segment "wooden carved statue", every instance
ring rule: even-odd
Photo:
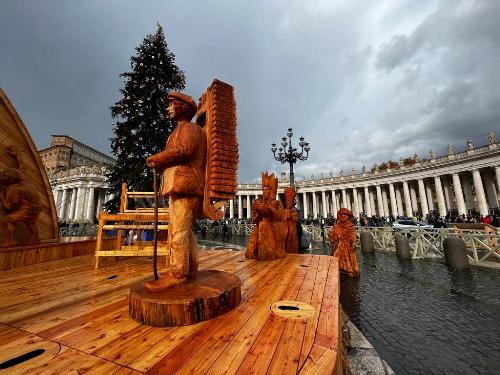
[[[339,259],[339,266],[340,272],[345,274],[349,277],[355,278],[359,276],[359,268],[355,249],[356,233],[354,226],[351,220],[352,216],[353,216],[351,211],[345,208],[341,208],[337,214],[337,222],[329,233],[328,235],[331,245],[331,255]]]
[[[298,213],[295,207],[295,203],[296,191],[292,188],[288,187],[284,189],[285,201],[285,217],[287,229],[286,245],[285,248],[287,253],[298,253],[298,242],[297,229]]]
[[[192,231],[192,227],[198,217],[201,217],[205,181],[206,151],[206,138],[205,134],[200,126],[190,121],[196,113],[197,106],[192,98],[184,94],[176,92],[170,92],[168,96],[168,111],[170,119],[177,121],[177,126],[168,138],[165,149],[159,153],[150,156],[147,160],[148,166],[162,171],[162,179],[160,195],[169,197],[169,209],[171,224],[171,241],[170,270],[157,280],[151,281],[147,285],[150,290],[161,290],[170,286],[186,282],[188,274],[196,272],[198,267],[198,258],[196,240]]]
[[[191,228],[198,218],[220,219],[223,214],[219,209],[226,201],[235,197],[237,186],[238,145],[236,138],[236,110],[232,86],[216,79],[201,98],[198,107],[192,98],[179,92],[170,92],[168,96],[168,110],[170,119],[177,121],[177,126],[168,139],[164,150],[147,158],[148,166],[162,171],[161,196],[169,197],[169,210],[171,230],[170,236],[170,268],[157,280],[148,282],[146,286],[151,291],[163,290],[177,284],[186,283],[188,275],[194,275],[198,268],[197,242]],[[196,113],[196,124],[190,121]]]
[[[2,232],[4,233],[0,246],[13,246],[18,244],[15,239],[15,230],[18,225],[24,226],[26,234],[21,244],[35,244],[40,243],[37,226],[37,219],[42,209],[41,200],[38,193],[34,188],[32,182],[26,178],[25,169],[20,156],[21,151],[13,145],[9,145],[5,151],[15,160],[16,168],[8,168],[0,172],[0,202],[2,214],[1,219]]]
[[[278,181],[274,174],[268,175],[267,172],[262,174],[262,179],[263,195],[254,201],[252,208],[252,219],[255,225],[250,237],[246,250],[246,257],[249,258],[263,260],[271,260],[286,257],[285,245],[287,234],[287,228],[285,222],[285,212],[280,201],[276,199]]]

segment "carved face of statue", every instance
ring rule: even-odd
[[[182,114],[184,105],[181,101],[177,100],[170,100],[168,103],[168,110],[169,118],[173,120],[177,120]]]
[[[349,217],[348,215],[344,213],[340,213],[338,216],[338,220],[343,223],[347,221],[348,221]]]
[[[263,199],[266,201],[268,201],[273,198],[273,190],[268,186],[264,186],[263,189]]]

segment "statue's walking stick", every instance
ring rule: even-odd
[[[154,199],[154,236],[153,259],[153,263],[154,279],[157,280],[159,279],[157,265],[157,254],[158,238],[157,234],[158,228],[158,200],[157,177],[156,170],[157,169],[153,168],[153,177]]]

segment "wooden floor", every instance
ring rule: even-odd
[[[224,250],[200,251],[200,269],[216,269],[236,274],[242,280],[242,302],[237,308],[218,318],[191,326],[168,328],[158,328],[142,325],[130,318],[128,311],[128,295],[131,284],[151,274],[152,260],[142,257],[121,258],[117,263],[113,258],[104,258],[96,274],[92,267],[92,257],[84,256],[27,266],[0,272],[0,363],[35,349],[46,349],[42,355],[0,372],[12,374],[38,373],[43,374],[85,373],[92,374],[186,374],[273,374],[277,373],[298,374],[332,374],[338,363],[338,264],[335,257],[308,255],[288,255],[285,259],[266,262],[245,259],[243,252]],[[298,300],[312,305],[315,310],[314,317],[306,319],[285,319],[271,312],[270,305],[281,300]]]

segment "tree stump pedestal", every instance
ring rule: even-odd
[[[195,276],[189,277],[186,283],[172,286],[162,291],[151,292],[146,287],[146,279],[134,284],[130,291],[129,311],[132,318],[144,324],[161,327],[180,326],[189,325],[214,318],[235,308],[241,302],[241,281],[237,276],[225,272],[213,270],[198,271]]]

